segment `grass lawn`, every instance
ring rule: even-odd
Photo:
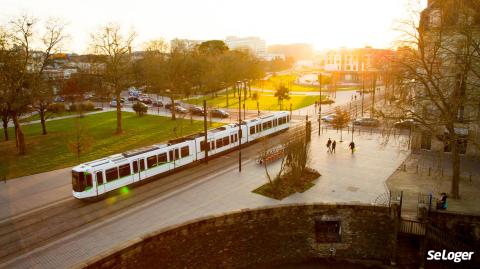
[[[123,112],[123,134],[115,135],[116,123],[116,112],[106,112],[87,116],[80,118],[69,118],[47,122],[48,135],[41,135],[41,124],[26,125],[22,127],[25,134],[27,154],[23,156],[16,155],[15,141],[0,142],[0,175],[5,175],[9,178],[13,178],[73,166],[83,162],[90,161],[127,150],[162,142],[178,136],[182,136],[203,130],[203,121],[194,121],[192,125],[189,120],[179,120],[173,121],[169,118],[157,116],[147,115],[140,117],[133,113]],[[77,160],[75,155],[70,151],[68,145],[76,133],[77,119],[82,127],[91,144],[90,150]],[[13,128],[9,128],[10,138],[14,137]],[[213,123],[212,128],[221,125],[220,123]]]
[[[319,87],[315,85],[299,85],[295,84],[297,76],[293,75],[280,75],[271,77],[266,81],[258,81],[251,86],[260,89],[275,90],[279,85],[283,84],[290,89],[291,92],[319,92]],[[355,90],[359,87],[337,87],[337,91],[344,91]],[[322,91],[327,91],[324,85]]]
[[[283,110],[290,110],[290,104],[292,104],[292,110],[298,109],[307,106],[314,104],[320,98],[317,96],[295,95],[291,95],[289,100],[283,100]],[[277,98],[272,95],[275,93],[260,93],[259,106],[261,110],[280,110]],[[207,106],[222,108],[226,108],[226,97],[224,93],[218,95],[213,99],[211,95],[205,96],[207,102]],[[238,108],[238,95],[235,99],[233,96],[233,93],[230,93],[229,96],[228,108]],[[256,101],[251,98],[247,98],[245,105],[247,110],[256,110],[257,106]],[[204,98],[193,99],[185,100],[187,103],[200,105],[203,104]],[[322,97],[324,100],[325,96]],[[243,97],[242,102],[243,104]]]

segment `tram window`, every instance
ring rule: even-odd
[[[139,162],[135,161],[133,163],[133,173],[138,173],[138,163]]]
[[[161,153],[163,154],[159,154],[158,157],[158,163],[161,164],[166,163],[168,162],[167,157],[167,153]]]
[[[174,160],[174,152],[175,151],[171,150],[169,152],[169,160],[172,161]]]
[[[200,141],[200,151],[205,151],[205,141]]]
[[[118,168],[116,167],[114,168],[108,169],[105,171],[106,175],[106,181],[108,182],[118,179]]]
[[[274,119],[273,122],[273,127],[276,127],[277,125],[277,119]]]
[[[103,180],[103,173],[104,172],[100,171],[96,173],[96,177],[97,183],[98,185],[102,185],[104,183]]]
[[[229,137],[230,136],[227,136],[223,138],[223,145],[225,146],[230,144]]]
[[[256,133],[261,132],[261,124],[257,124],[259,125],[256,125]]]
[[[176,150],[175,148],[175,160],[181,159],[180,158],[179,151],[178,147]]]
[[[147,167],[150,168],[157,166],[157,156],[155,155],[153,156],[151,156],[147,158]]]
[[[140,164],[140,171],[144,171],[145,169],[145,163],[144,159],[141,159],[139,160]]]
[[[223,146],[223,140],[221,139],[217,139],[216,142],[216,148],[224,147]]]
[[[250,129],[250,135],[255,134],[255,126],[251,126]]]
[[[234,134],[235,142],[238,142],[238,134]]]
[[[183,147],[181,149],[181,156],[182,158],[186,157],[190,155],[189,152],[189,147],[187,146]]]
[[[92,179],[92,174],[86,174],[85,179],[86,177],[86,182],[85,186],[87,189],[92,187],[93,186]]]
[[[212,150],[216,149],[215,144],[215,142],[213,141],[211,142],[210,143],[211,146],[209,150],[212,149]]]
[[[125,165],[120,165],[118,171],[119,169],[119,174],[120,178],[128,176],[131,174],[130,168],[130,164],[123,164]]]

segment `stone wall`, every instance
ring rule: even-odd
[[[329,257],[334,249],[333,255],[340,259],[361,259],[390,261],[394,239],[393,234],[393,222],[390,218],[388,208],[383,208],[368,206],[340,205],[290,205],[285,206],[237,212],[197,220],[151,234],[113,250],[109,253],[87,262],[86,268],[228,268],[246,268],[261,265],[268,265],[309,260],[314,258]],[[340,243],[317,243],[315,235],[315,220],[320,218],[335,219],[341,222]]]

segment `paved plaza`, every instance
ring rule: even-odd
[[[352,155],[348,147],[350,135],[344,132],[345,142],[339,143],[340,134],[335,131],[327,131],[320,136],[312,135],[311,151],[312,155],[311,167],[317,169],[322,175],[309,190],[303,193],[298,193],[279,201],[250,192],[267,181],[263,167],[255,163],[254,158],[244,159],[242,172],[235,166],[214,172],[196,181],[157,197],[105,220],[98,221],[82,227],[82,229],[2,264],[0,267],[29,268],[63,268],[82,265],[97,255],[107,253],[114,248],[127,244],[157,230],[199,218],[246,209],[283,204],[302,203],[353,203],[370,204],[387,191],[385,183],[388,177],[398,168],[409,154],[405,149],[405,137],[398,137],[385,145],[380,145],[383,139],[380,135],[363,133],[354,137],[358,150]],[[23,185],[14,181],[7,183],[9,190],[5,191],[5,185],[0,188],[2,199],[8,200],[10,194],[18,193],[15,188]],[[337,140],[337,149],[335,154],[327,153],[325,144],[328,137]],[[70,193],[67,187],[70,179],[66,178],[58,187],[63,196],[67,197]],[[219,158],[231,159],[239,156],[235,151]],[[37,179],[40,185],[44,179]],[[24,199],[29,202],[29,195]],[[258,143],[251,146],[260,147]],[[276,163],[270,169],[274,170]]]

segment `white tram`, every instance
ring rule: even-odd
[[[194,135],[173,140],[165,144],[158,144],[125,152],[76,166],[72,170],[72,178],[73,196],[79,199],[97,197],[106,193],[143,180],[172,171],[183,166],[197,162],[205,158],[204,132]],[[241,143],[245,144],[266,136],[283,131],[289,127],[290,118],[288,112],[277,112],[270,115],[244,121],[239,128],[238,124],[230,124],[208,131],[207,136],[209,157],[231,150],[236,149],[239,145],[239,130],[241,128],[240,134],[247,134],[241,136]]]

